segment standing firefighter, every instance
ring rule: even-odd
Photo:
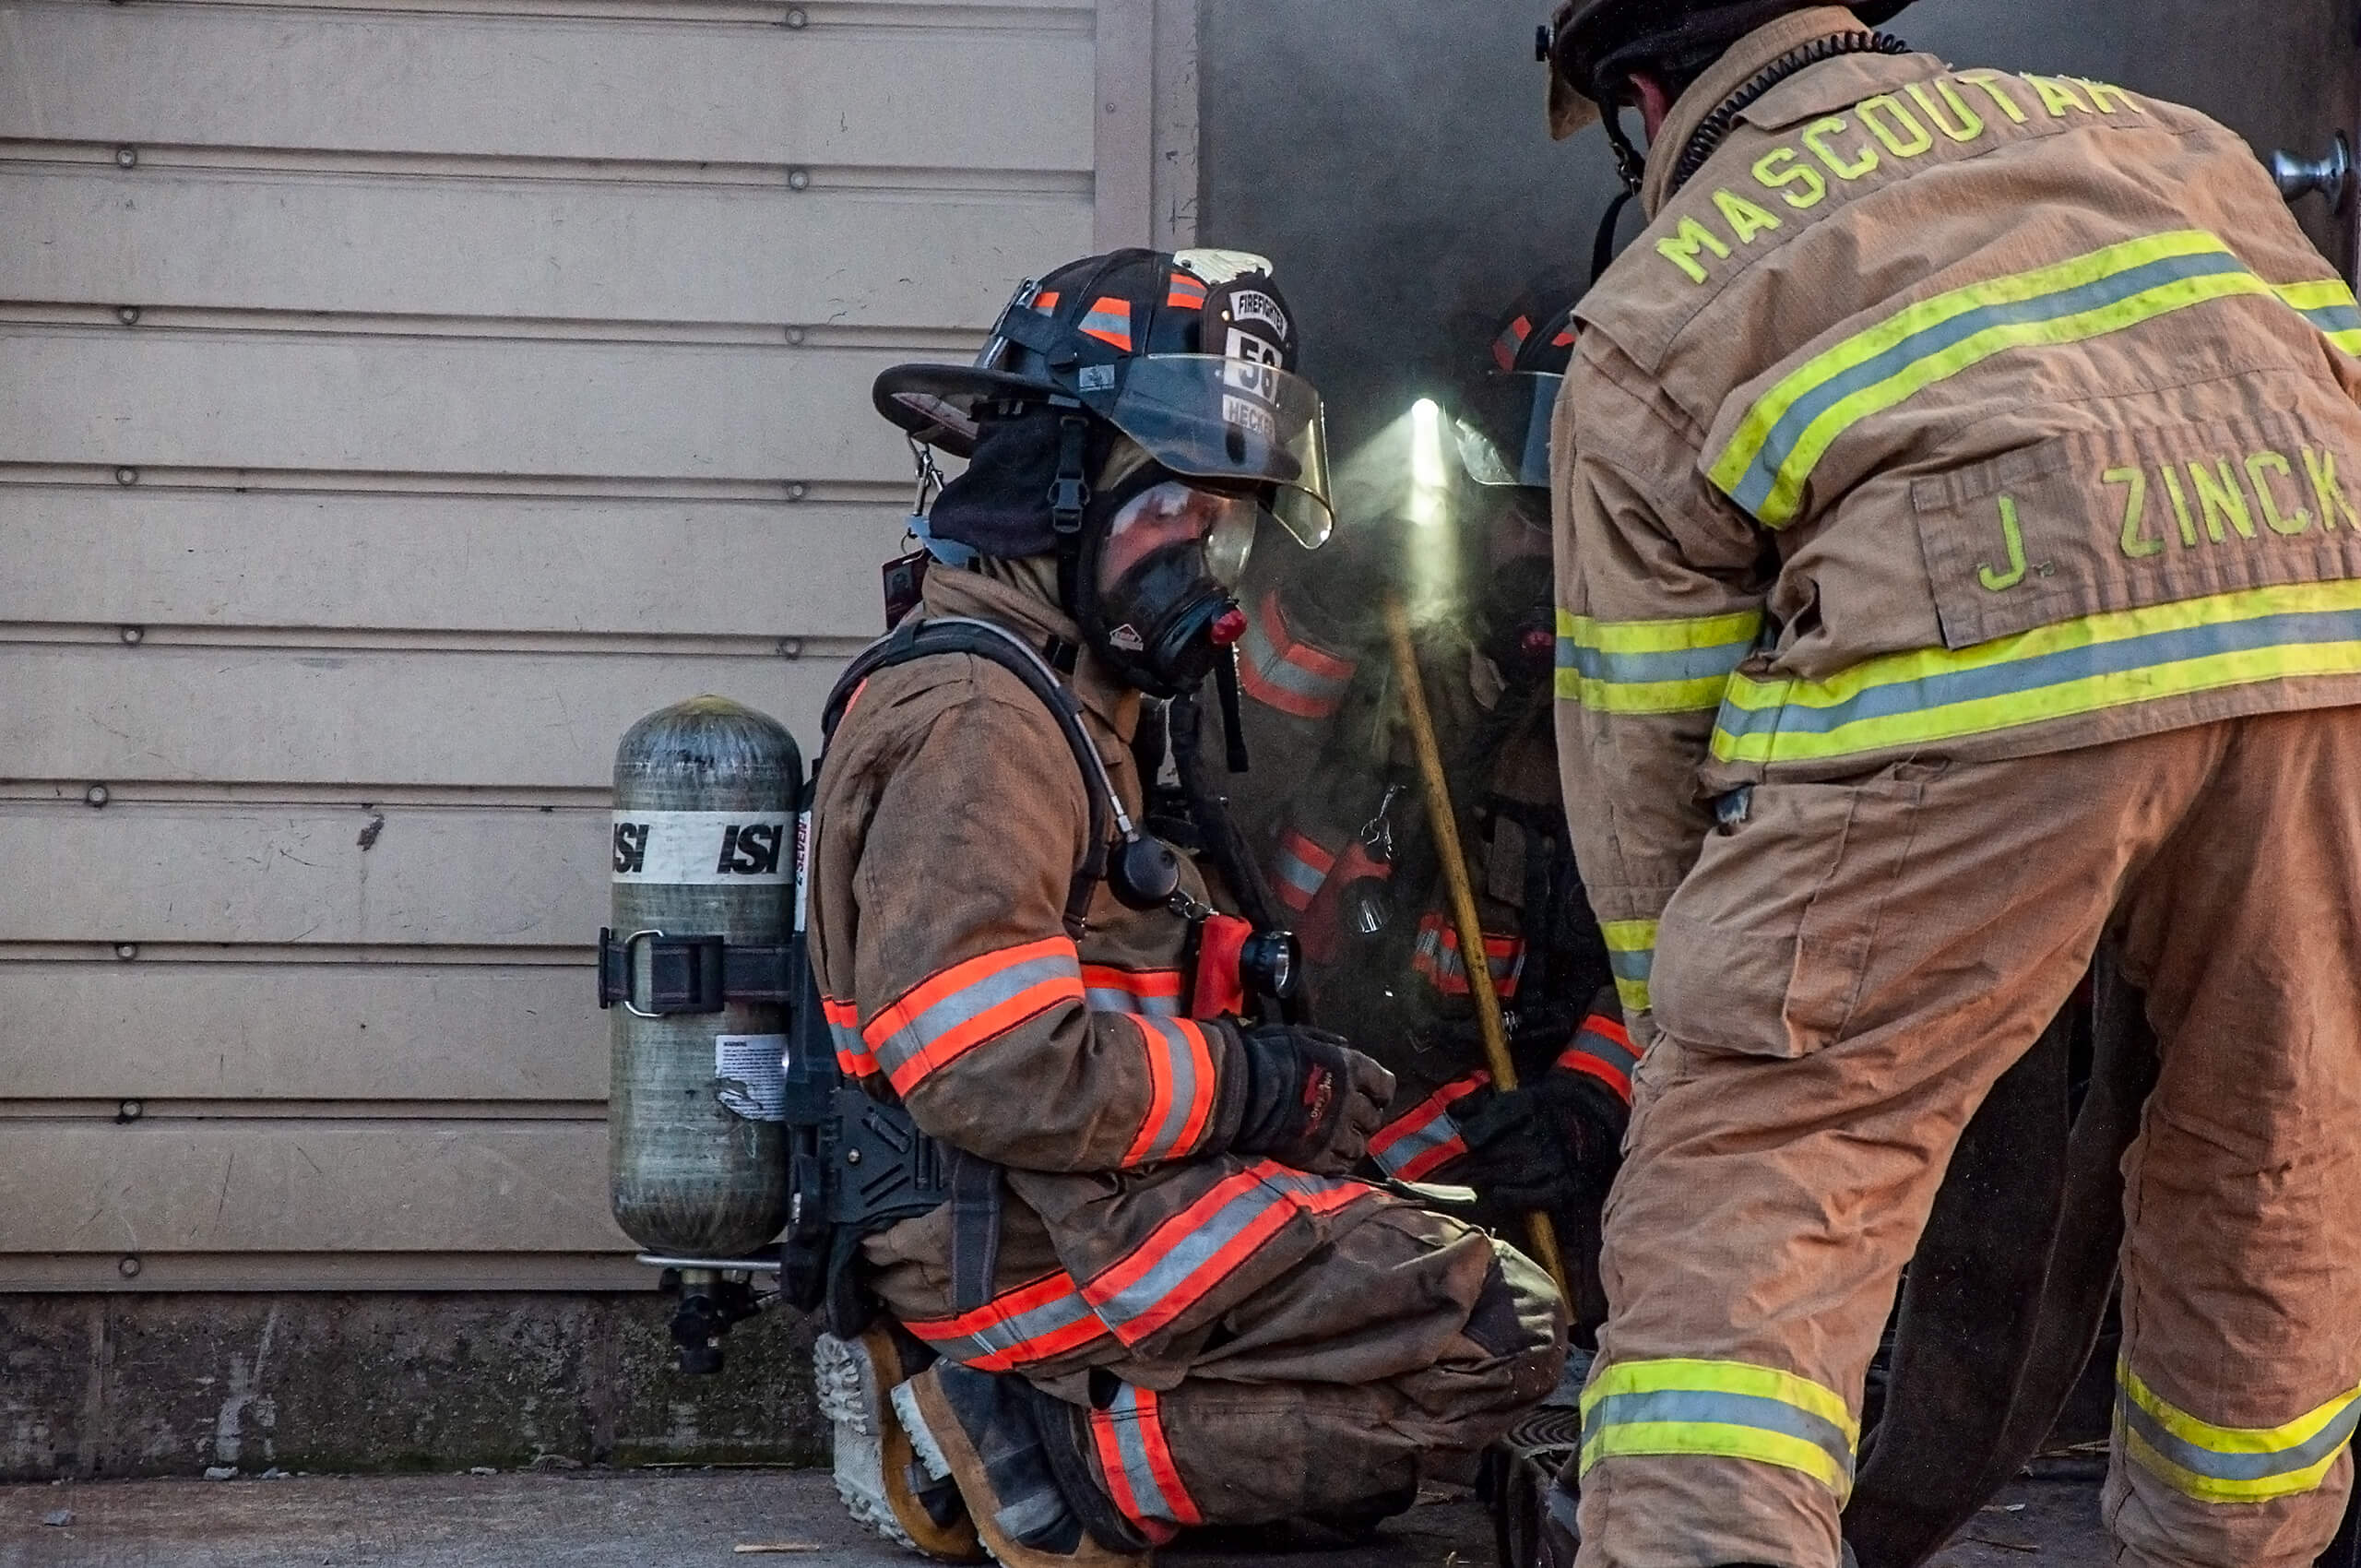
[[[1651,139],[1643,166],[1616,132],[1653,224],[1588,297],[1555,429],[1561,752],[1586,882],[1626,971],[1648,977],[1636,1111],[1606,1230],[1608,1322],[1584,1401],[1577,1560],[1582,1565],[1833,1564],[1870,1353],[1962,1125],[2113,936],[2162,1045],[2161,1079],[2129,1160],[2117,1442],[2105,1513],[2122,1563],[2265,1568],[2310,1562],[2337,1527],[2360,1377],[2361,1031],[2352,979],[2361,960],[2361,580],[2360,311],[2297,230],[2245,145],[2194,112],[2084,80],[1963,71],[1868,30],[1902,6],[1576,0],[1551,33],[1553,120],[1562,135],[1601,105],[1638,105]]]
[[[1394,528],[1358,528],[1345,540],[1340,571],[1322,557],[1284,556],[1249,596],[1252,623],[1239,649],[1252,770],[1236,783],[1240,818],[1301,941],[1315,1017],[1346,1033],[1394,1074],[1397,1089],[1369,1151],[1385,1175],[1474,1187],[1489,1219],[1513,1236],[1528,1210],[1549,1213],[1565,1254],[1578,1329],[1604,1313],[1596,1283],[1598,1218],[1630,1102],[1632,1057],[1597,928],[1574,863],[1560,791],[1552,722],[1548,422],[1573,339],[1573,283],[1554,279],[1535,284],[1486,337],[1481,366],[1460,386],[1448,414],[1416,415],[1358,465],[1406,475],[1419,467],[1418,442],[1453,449],[1465,484],[1447,499],[1413,493]],[[1500,1093],[1486,1064],[1475,1006],[1380,609],[1388,591],[1440,600],[1417,617],[1418,661],[1460,817],[1486,952],[1522,1087]]]
[[[879,667],[851,696],[821,772],[811,885],[813,952],[843,1069],[954,1154],[952,1200],[866,1240],[866,1285],[892,1319],[824,1350],[823,1372],[889,1457],[853,1476],[840,1422],[840,1479],[866,1520],[947,1558],[981,1542],[1008,1565],[1134,1562],[1180,1526],[1311,1517],[1352,1526],[1406,1507],[1431,1452],[1479,1448],[1549,1389],[1563,1358],[1560,1308],[1534,1266],[1481,1233],[1347,1178],[1393,1088],[1386,1072],[1332,1035],[1246,1017],[1235,940],[1195,871],[1137,833],[1143,790],[1130,748],[1144,702],[1192,691],[1243,626],[1228,597],[1265,505],[1308,546],[1328,532],[1319,399],[1297,376],[1289,315],[1260,257],[1124,251],[1072,264],[1018,292],[977,367],[904,366],[880,378],[879,407],[920,439],[971,457],[928,522],[936,557],[913,628],[959,630],[974,647]],[[906,1437],[921,1465],[892,1463]]]

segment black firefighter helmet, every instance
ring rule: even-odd
[[[1584,291],[1574,272],[1551,273],[1531,283],[1501,318],[1479,360],[1456,390],[1453,413],[1457,450],[1466,477],[1480,486],[1547,489],[1549,484],[1549,439],[1552,412],[1577,340],[1576,309]]]
[[[1333,527],[1321,398],[1298,374],[1295,325],[1263,257],[1235,252],[1124,250],[1075,262],[1019,288],[973,365],[907,364],[884,372],[873,387],[875,406],[914,439],[969,458],[969,468],[943,490],[929,524],[931,535],[1001,559],[1056,554],[1061,600],[1092,647],[1122,680],[1156,696],[1187,692],[1217,668],[1246,624],[1231,598],[1264,509],[1309,549],[1324,542]]]
[[[1703,64],[1749,33],[1784,15],[1827,0],[1562,0],[1542,31],[1539,53],[1550,67],[1549,116],[1552,136],[1561,139],[1598,119],[1602,106],[1616,101],[1630,73],[1654,63]],[[1848,6],[1864,27],[1875,28],[1902,11],[1912,0],[1859,0]]]

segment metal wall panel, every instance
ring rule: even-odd
[[[808,740],[834,669],[878,627],[876,565],[899,538],[908,457],[867,398],[874,372],[904,358],[967,358],[1016,279],[1105,244],[1188,243],[1193,225],[1193,0],[842,0],[808,7],[754,0],[0,1],[0,854],[14,897],[0,901],[0,1289],[552,1289],[647,1285],[607,1215],[603,1127],[607,1039],[586,948],[607,909],[606,781],[620,731],[651,707],[709,690],[771,710]]]
[[[0,753],[20,778],[101,781],[118,788],[125,780],[371,787],[443,786],[499,791],[546,788],[602,789],[611,778],[615,741],[638,717],[686,695],[713,693],[765,710],[815,743],[818,712],[835,675],[836,660],[585,652],[548,653],[143,645],[134,649],[112,643],[17,647],[0,687]]]
[[[113,6],[100,0],[38,0],[7,7],[0,57],[0,138],[508,158],[654,160],[900,169],[1092,171],[1092,7],[1073,4],[1007,6],[953,21],[914,6],[870,6],[801,30],[780,25],[781,8],[749,7],[742,20],[663,20],[660,4],[632,19],[235,5]]]
[[[775,185],[554,180],[500,184],[475,177],[115,167],[110,160],[20,165],[0,201],[11,242],[0,247],[0,300],[89,299],[127,304],[603,321],[758,323],[952,328],[987,321],[1006,297],[1009,283],[1050,255],[1082,255],[1093,232],[1089,189],[954,193],[813,189],[790,201]]]
[[[903,523],[891,505],[471,493],[303,493],[142,483],[127,488],[101,474],[93,483],[0,485],[0,627],[10,622],[180,627],[469,628],[479,632],[724,637],[762,635],[866,639],[883,628],[874,597],[876,563],[894,552]]]

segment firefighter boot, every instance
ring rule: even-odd
[[[1112,1502],[1090,1476],[1074,1410],[1014,1376],[985,1373],[943,1360],[894,1391],[894,1405],[930,1475],[955,1479],[987,1550],[1005,1568],[1147,1568],[1146,1541],[1118,1514]]]
[[[835,1480],[838,1494],[855,1520],[875,1534],[939,1561],[973,1562],[982,1560],[982,1547],[955,1485],[929,1474],[917,1461],[910,1437],[898,1420],[891,1396],[894,1388],[908,1380],[906,1357],[890,1326],[880,1321],[854,1340],[821,1334],[814,1347],[814,1378],[820,1407],[832,1424]]]

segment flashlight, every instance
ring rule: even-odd
[[[1410,490],[1407,512],[1412,522],[1422,527],[1433,527],[1444,521],[1449,483],[1441,408],[1433,398],[1420,398],[1411,410]]]

